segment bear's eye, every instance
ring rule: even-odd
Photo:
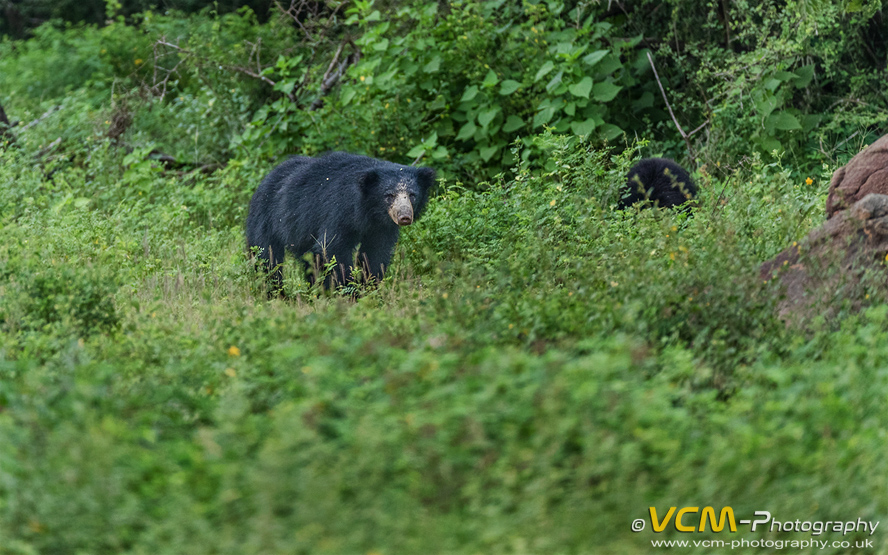
[[[410,192],[409,197],[411,201],[415,201],[416,197],[417,196],[413,193],[411,193]]]

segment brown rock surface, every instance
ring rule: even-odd
[[[784,319],[797,321],[818,315],[832,313],[839,302],[849,301],[859,307],[863,292],[860,286],[865,275],[869,273],[867,285],[880,285],[888,291],[886,260],[888,253],[888,195],[870,194],[854,204],[849,210],[839,211],[821,227],[812,231],[806,238],[781,252],[773,259],[762,264],[760,271],[761,278],[766,281],[777,280],[784,295],[778,304],[779,313]]]
[[[888,135],[885,135],[856,155],[843,167],[838,169],[832,176],[826,205],[827,219],[831,218],[840,211],[846,209],[869,194],[874,194],[888,195]]]

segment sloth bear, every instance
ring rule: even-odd
[[[671,159],[660,158],[645,158],[636,163],[629,171],[623,197],[619,200],[618,207],[623,209],[641,201],[649,201],[663,207],[671,207],[680,205],[696,196],[697,188],[687,171]]]
[[[353,265],[361,268],[364,280],[370,277],[380,281],[389,263],[402,226],[410,225],[421,216],[436,178],[435,170],[428,168],[416,168],[343,152],[331,152],[316,158],[296,156],[285,161],[269,173],[259,186],[251,200],[246,226],[248,248],[260,247],[259,257],[280,288],[282,278],[279,266],[283,260],[285,250],[298,257],[310,253],[321,268],[336,257],[335,271],[325,279],[325,287],[330,288],[334,283],[343,284],[351,281]]]

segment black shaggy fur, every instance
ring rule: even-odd
[[[400,225],[408,225],[420,217],[427,203],[429,191],[435,181],[435,172],[430,168],[416,168],[342,152],[331,152],[317,158],[292,157],[275,168],[260,184],[251,201],[246,226],[248,248],[260,247],[259,257],[280,287],[281,277],[279,265],[283,261],[285,250],[298,257],[312,252],[316,264],[323,264],[335,258],[337,263],[335,275],[326,277],[325,286],[350,281],[357,251],[357,263],[365,276],[381,280],[389,263],[399,235]],[[401,199],[401,212],[391,213],[397,197]]]
[[[671,207],[680,205],[694,198],[697,192],[697,188],[687,171],[671,159],[659,158],[647,158],[641,160],[632,167],[627,176],[627,182],[623,197],[619,202],[619,208],[626,208],[636,203],[647,200],[662,207]]]

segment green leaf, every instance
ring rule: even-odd
[[[623,66],[618,57],[610,53],[602,59],[596,66],[596,74],[602,79],[606,76],[611,75],[622,68]]]
[[[555,45],[555,51],[560,54],[566,56],[573,48],[573,43],[569,41],[561,42]]]
[[[461,102],[466,102],[470,101],[475,98],[475,97],[479,91],[478,87],[475,85],[470,85],[465,91],[460,101]]]
[[[803,132],[810,132],[819,125],[823,118],[823,116],[818,114],[811,114],[802,116],[801,121],[803,128]]]
[[[608,102],[614,99],[618,93],[622,90],[622,87],[609,82],[602,82],[596,84],[593,88],[593,97],[596,101],[603,102]]]
[[[414,63],[408,63],[401,66],[401,70],[404,76],[411,76],[415,74],[419,69],[419,65]]]
[[[533,122],[533,127],[535,128],[543,125],[549,122],[552,118],[555,112],[555,107],[549,107],[541,110],[535,115]]]
[[[786,71],[778,71],[773,74],[774,78],[782,82],[789,81],[797,78],[798,76],[794,73]]]
[[[443,95],[440,95],[427,105],[427,109],[431,111],[440,110],[446,108],[446,100]]]
[[[483,111],[478,115],[478,121],[483,127],[487,127],[492,120],[494,119],[501,109],[499,107],[496,107]]]
[[[600,137],[606,140],[612,140],[618,137],[623,133],[622,129],[613,124],[609,124],[605,123],[600,126],[598,130]]]
[[[449,154],[447,148],[443,146],[438,146],[431,154],[431,158],[438,160],[446,158]]]
[[[433,73],[438,71],[442,60],[440,55],[436,55],[432,60],[423,67],[423,71],[426,73]]]
[[[583,62],[588,65],[591,66],[595,65],[610,52],[607,50],[598,50],[587,55],[583,57]]]
[[[764,88],[772,92],[776,90],[780,85],[780,80],[775,78],[768,78],[763,81]]]
[[[806,88],[811,82],[814,75],[815,66],[812,64],[800,67],[795,69],[794,73],[798,76],[793,81],[793,85],[798,88]]]
[[[407,152],[406,157],[415,158],[421,155],[426,149],[424,144],[419,144],[414,146],[411,150]]]
[[[348,88],[343,91],[341,98],[341,102],[343,106],[348,105],[350,101],[354,98],[357,92],[355,88]]]
[[[504,125],[502,130],[507,133],[513,132],[523,127],[526,123],[519,117],[514,115],[510,115],[507,119]]]
[[[568,89],[571,94],[578,97],[585,98],[589,98],[589,95],[592,90],[593,86],[593,82],[591,77],[585,76],[580,82],[570,86]]]
[[[496,74],[493,70],[489,70],[483,82],[482,81],[482,86],[489,88],[494,86],[500,81]]]
[[[378,43],[373,44],[372,49],[379,52],[384,51],[388,48],[389,44],[389,39],[383,37]]]
[[[546,86],[546,91],[551,93],[557,87],[562,84],[562,78],[565,71],[561,70],[550,81]]]
[[[546,61],[540,68],[536,74],[534,82],[538,81],[554,69],[554,64],[550,61]]]
[[[449,117],[443,117],[438,120],[436,131],[439,137],[451,137],[455,136],[454,126],[454,122],[453,118]]]
[[[521,84],[519,82],[512,80],[506,80],[502,82],[501,87],[499,94],[502,95],[509,95],[513,93],[520,88]]]
[[[293,78],[280,81],[275,84],[274,89],[281,92],[288,93],[294,90],[297,79]]]
[[[483,161],[487,162],[494,156],[499,149],[499,146],[490,146],[479,149],[479,153]]]
[[[477,127],[473,121],[469,121],[462,126],[455,140],[467,140],[474,136],[477,129]]]
[[[383,89],[387,89],[389,84],[391,83],[392,79],[397,72],[397,68],[394,68],[382,74],[377,77],[376,84],[379,88]]]
[[[645,91],[640,98],[633,102],[632,106],[634,110],[639,110],[652,107],[654,103],[654,98],[653,94],[649,91]]]
[[[777,106],[778,102],[777,98],[774,96],[769,94],[759,101],[755,102],[755,106],[757,111],[764,117],[769,116]]]
[[[577,135],[589,136],[596,126],[596,122],[592,117],[582,122],[572,122],[570,125],[572,131]]]
[[[782,144],[776,139],[772,137],[764,137],[759,140],[759,143],[764,151],[770,153],[775,150],[781,152],[784,150]]]
[[[781,111],[771,115],[769,119],[772,119],[772,124],[774,128],[781,130],[788,131],[802,129],[801,124],[795,116],[785,111]]]

